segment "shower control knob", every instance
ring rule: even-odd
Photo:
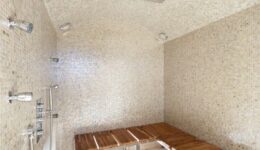
[[[58,114],[53,114],[52,117],[54,118],[58,118]]]

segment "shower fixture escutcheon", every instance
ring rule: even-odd
[[[27,102],[32,101],[33,95],[33,93],[31,92],[25,92],[14,94],[11,92],[9,92],[9,96],[8,99],[9,103],[12,103],[14,101],[18,101]]]

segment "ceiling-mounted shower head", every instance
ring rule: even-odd
[[[158,38],[157,39],[162,42],[166,42],[168,39],[168,37],[166,33],[162,32],[158,34]]]
[[[23,20],[15,20],[9,19],[9,23],[8,24],[9,28],[17,28],[28,33],[31,33],[33,30],[33,24],[29,22],[27,22]]]
[[[70,31],[72,27],[72,24],[70,22],[66,22],[68,23],[65,23],[59,26],[59,30],[61,31],[63,36],[67,35]]]
[[[68,23],[65,23],[59,26],[60,31],[64,33],[65,32],[69,32],[67,31],[71,30],[72,24],[70,22],[66,22]]]

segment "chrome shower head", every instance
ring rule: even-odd
[[[53,62],[58,63],[59,62],[59,58],[55,58],[51,57],[50,60]]]
[[[17,28],[28,33],[31,33],[33,30],[33,25],[32,23],[21,20],[13,20],[9,19],[9,27],[12,28]]]
[[[59,88],[59,85],[55,84],[56,85],[51,85],[50,89],[51,88],[55,88],[55,89]]]
[[[9,103],[12,103],[12,101],[26,101],[24,102],[28,101],[32,101],[33,93],[31,92],[26,92],[14,94],[11,92],[9,92]]]
[[[64,33],[64,32],[68,32],[70,29],[71,31],[72,25],[70,22],[66,22],[68,23],[65,23],[59,26],[60,31]]]

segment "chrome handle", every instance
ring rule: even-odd
[[[22,135],[27,135],[29,139],[30,150],[33,150],[34,149],[33,145],[33,141],[35,132],[35,129],[34,128],[30,126],[30,128],[26,129],[27,130],[23,132]]]
[[[60,116],[57,114],[58,113],[52,115],[53,118],[58,118]]]

